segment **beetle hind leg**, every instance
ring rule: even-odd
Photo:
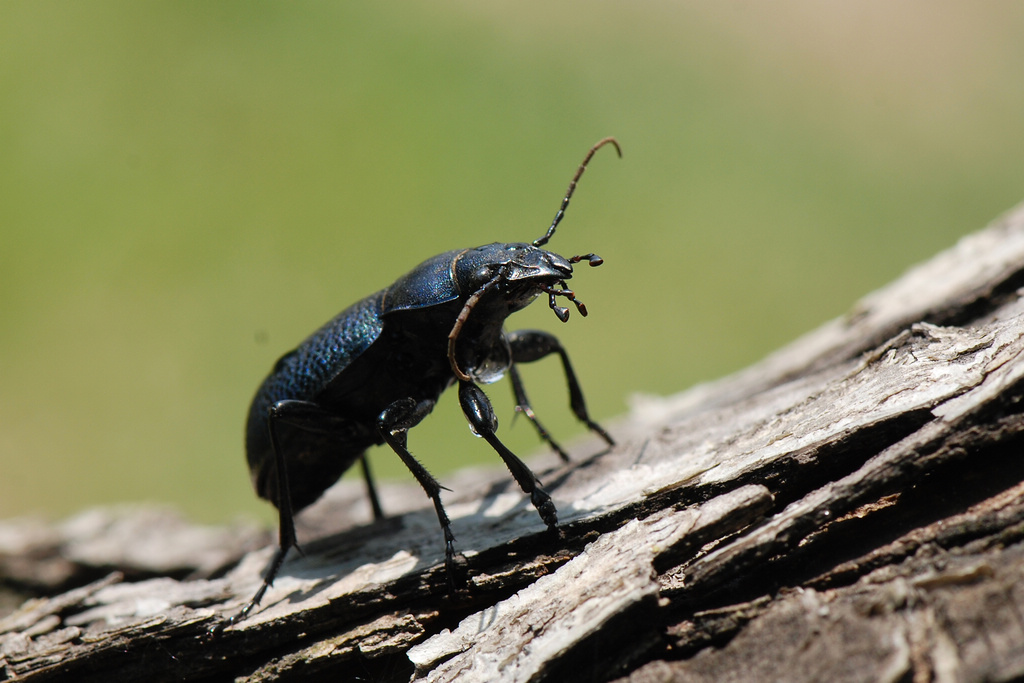
[[[266,422],[274,464],[274,478],[271,485],[266,479],[259,480],[258,487],[267,486],[267,490],[259,490],[260,495],[271,500],[278,510],[279,514],[278,532],[279,536],[277,549],[264,575],[264,579],[258,590],[242,610],[230,619],[228,624],[232,624],[243,620],[258,606],[275,579],[289,551],[293,547],[301,553],[296,536],[288,465],[282,449],[278,432],[279,423],[298,416],[307,417],[311,414],[318,415],[319,407],[305,402],[284,400],[271,405],[267,412]]]
[[[278,574],[290,549],[294,548],[301,554],[295,530],[295,514],[313,502],[358,459],[362,459],[368,494],[375,519],[384,517],[359,441],[352,442],[360,434],[353,430],[352,421],[342,419],[314,402],[286,399],[270,405],[261,424],[265,426],[267,442],[262,450],[256,450],[261,456],[254,461],[250,453],[250,466],[253,470],[258,494],[273,503],[278,510],[278,546],[264,574],[264,580],[254,596],[229,623],[241,621],[258,606]],[[348,448],[347,457],[338,457],[333,450],[325,449],[332,457],[310,459],[300,464],[287,449],[295,444],[297,435],[302,435],[302,443]]]
[[[360,457],[360,461],[367,492],[370,503],[374,521],[379,521],[385,518],[378,494],[374,483],[366,453],[364,452]]]

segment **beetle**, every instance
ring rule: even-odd
[[[532,471],[496,437],[497,420],[490,401],[478,385],[509,375],[518,413],[522,411],[540,435],[566,462],[569,458],[533,413],[516,366],[557,353],[562,361],[573,414],[611,446],[614,439],[589,416],[580,386],[566,352],[555,336],[539,330],[503,331],[505,318],[547,293],[549,306],[563,323],[569,319],[569,309],[556,304],[559,297],[569,300],[584,317],[588,311],[566,284],[577,262],[598,266],[603,261],[594,253],[566,258],[541,248],[553,237],[586,166],[597,150],[610,143],[621,157],[619,143],[609,136],[592,146],[579,166],[547,232],[531,243],[493,243],[476,248],[448,251],[428,259],[387,287],[345,309],[280,359],[258,389],[249,409],[246,431],[247,460],[256,494],[274,504],[279,512],[279,542],[260,589],[235,619],[244,618],[260,601],[277,574],[290,548],[297,546],[293,515],[312,503],[359,460],[375,519],[384,517],[365,455],[370,446],[387,444],[406,465],[433,503],[445,541],[445,565],[450,591],[455,591],[455,540],[440,495],[442,486],[407,449],[407,433],[430,413],[443,391],[457,383],[459,400],[472,430],[498,453],[549,529],[557,529],[557,508]]]

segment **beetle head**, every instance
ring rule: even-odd
[[[573,273],[573,262],[557,254],[523,243],[500,244],[496,243],[464,251],[455,263],[455,279],[461,291],[471,295],[476,292],[493,292],[499,295],[510,313],[520,310],[529,304],[540,294],[560,286],[565,288],[565,280],[570,279]]]
[[[563,323],[569,319],[569,308],[556,305],[556,297],[561,296],[572,302],[583,317],[587,315],[586,308],[564,282],[572,277],[572,265],[585,259],[591,267],[601,265],[602,259],[593,253],[566,258],[542,248],[554,234],[565,213],[578,182],[596,151],[606,144],[612,144],[621,158],[621,150],[615,138],[608,137],[601,140],[590,149],[572,179],[558,211],[546,233],[531,244],[519,243],[502,244],[495,243],[459,253],[452,262],[452,277],[460,292],[469,294],[448,337],[448,359],[456,377],[464,381],[470,381],[471,377],[461,370],[455,356],[455,344],[469,316],[485,297],[492,302],[484,307],[504,306],[499,323],[509,314],[525,307],[543,292],[548,294],[550,307]]]
[[[573,276],[573,264],[586,259],[591,266],[601,265],[601,259],[593,254],[572,257],[568,259],[530,244],[520,243],[503,244],[494,243],[460,253],[453,261],[453,275],[460,291],[468,295],[449,335],[448,358],[454,373],[461,380],[468,381],[471,377],[462,371],[455,359],[455,343],[472,312],[479,306],[484,310],[483,319],[497,322],[499,329],[506,316],[527,306],[542,293],[548,293],[550,307],[563,323],[569,319],[569,309],[557,305],[556,297],[561,296],[569,299],[583,316],[587,315],[586,307],[567,286],[565,281]]]

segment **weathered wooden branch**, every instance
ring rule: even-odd
[[[24,519],[0,525],[0,576],[8,590],[36,596],[0,619],[0,680],[303,680],[319,675],[332,680],[438,681],[1009,680],[1024,675],[1024,303],[1024,207],[861,301],[855,309],[747,370],[669,398],[646,398],[612,430],[621,444],[608,452],[595,441],[575,445],[578,460],[565,467],[552,457],[534,463],[561,512],[562,537],[548,531],[503,470],[472,470],[446,478],[448,507],[470,577],[467,591],[448,596],[435,515],[420,492],[411,486],[386,486],[384,505],[397,516],[371,524],[360,485],[343,483],[304,515],[303,556],[289,559],[261,608],[243,622],[215,631],[253,595],[271,551],[271,534],[253,527],[201,528],[149,509],[93,511],[58,526]]]

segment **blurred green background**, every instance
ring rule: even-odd
[[[587,147],[606,134],[619,137],[625,157],[604,149],[594,160],[551,247],[562,254],[597,251],[606,265],[581,271],[572,284],[592,314],[561,325],[541,301],[509,322],[556,331],[570,350],[597,419],[622,415],[631,392],[671,393],[740,368],[846,309],[855,300],[1024,200],[1024,4],[1011,2],[515,2],[65,2],[4,0],[0,10],[0,518],[40,511],[57,517],[99,502],[165,500],[208,522],[245,514],[274,517],[250,490],[242,449],[242,425],[251,395],[276,358],[348,304],[388,284],[423,259],[444,250],[498,241],[528,241],[543,233]],[[438,474],[464,463],[499,461],[485,444],[470,437],[453,395],[445,395],[435,415],[411,433],[410,448]],[[537,410],[565,441],[581,432],[569,413],[558,363],[550,360],[524,371]],[[539,449],[525,421],[511,425],[510,391],[504,382],[491,388],[509,446],[525,455]],[[396,457],[376,451],[379,474],[407,477]]]

